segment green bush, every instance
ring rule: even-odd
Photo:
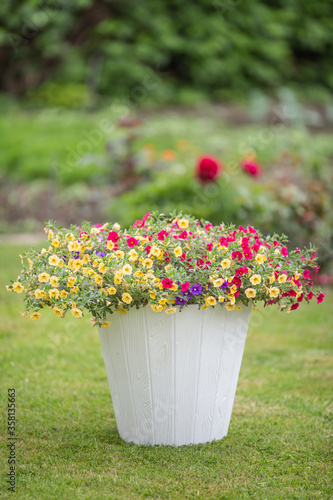
[[[49,0],[43,3],[35,0],[14,0],[0,4],[0,67],[1,75],[0,90],[20,94],[35,88],[43,81],[53,79],[59,84],[86,85],[91,95],[97,93],[140,103],[154,101],[162,103],[178,101],[188,104],[206,99],[241,98],[253,88],[260,88],[270,92],[282,85],[299,88],[333,89],[333,67],[331,63],[333,53],[331,0],[316,2],[312,0],[251,0],[247,2],[236,0],[200,0],[194,3],[177,0],[147,2],[104,0],[83,0],[75,2],[68,0]],[[54,105],[71,106],[67,98],[59,99],[58,92],[45,96],[48,104],[54,95]],[[66,96],[72,93],[66,88]]]

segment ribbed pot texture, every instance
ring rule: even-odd
[[[195,304],[173,314],[155,313],[149,307],[133,308],[126,314],[114,313],[109,318],[112,322],[110,327],[98,329],[119,434],[123,440],[143,445],[181,445],[203,443],[221,439],[227,435],[237,384],[251,311],[251,307],[244,307],[239,311],[227,311],[219,306],[199,310]]]

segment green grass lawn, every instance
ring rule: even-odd
[[[7,392],[9,388],[16,388],[17,443],[16,448],[17,465],[16,496],[21,499],[211,499],[236,498],[285,499],[328,499],[333,497],[332,473],[333,375],[333,324],[331,310],[333,292],[329,289],[322,305],[312,303],[288,315],[277,312],[274,308],[260,309],[252,315],[228,436],[221,441],[206,444],[176,448],[167,446],[145,447],[123,442],[118,434],[110,397],[97,329],[91,327],[87,318],[76,320],[68,317],[65,321],[45,312],[40,321],[28,321],[20,317],[21,303],[20,296],[7,293],[3,286],[20,272],[20,261],[17,255],[26,249],[20,247],[1,246],[0,330],[1,340],[0,360],[1,380],[1,498],[12,498],[12,493],[7,491],[8,456],[6,420],[7,414]]]

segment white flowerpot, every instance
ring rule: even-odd
[[[98,329],[119,433],[124,441],[145,445],[179,445],[203,443],[222,438],[227,434],[233,405],[251,311],[251,307],[244,307],[239,311],[228,312],[220,306],[199,310],[195,304],[173,314],[157,313],[146,307],[138,309],[133,308],[125,315],[116,312],[110,316],[112,323],[110,327]]]

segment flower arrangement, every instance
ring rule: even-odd
[[[50,307],[56,316],[63,318],[68,311],[76,318],[81,318],[86,310],[93,314],[91,324],[108,327],[107,314],[116,312],[125,313],[131,307],[149,306],[155,312],[173,313],[190,304],[197,304],[199,308],[223,307],[229,311],[238,310],[247,305],[262,302],[266,305],[276,304],[282,311],[290,312],[298,308],[302,301],[309,302],[314,296],[320,304],[325,294],[313,286],[311,270],[318,271],[316,248],[290,251],[286,247],[287,237],[274,235],[265,237],[254,228],[221,223],[217,226],[180,214],[167,215],[149,212],[141,220],[137,220],[129,230],[123,229],[117,224],[106,223],[93,226],[87,222],[69,229],[57,228],[51,223],[46,224],[45,230],[49,241],[48,249],[32,250],[21,256],[24,267],[16,281],[6,287],[9,291],[19,293],[25,292],[26,309],[22,316],[35,320],[41,317],[41,308]]]

